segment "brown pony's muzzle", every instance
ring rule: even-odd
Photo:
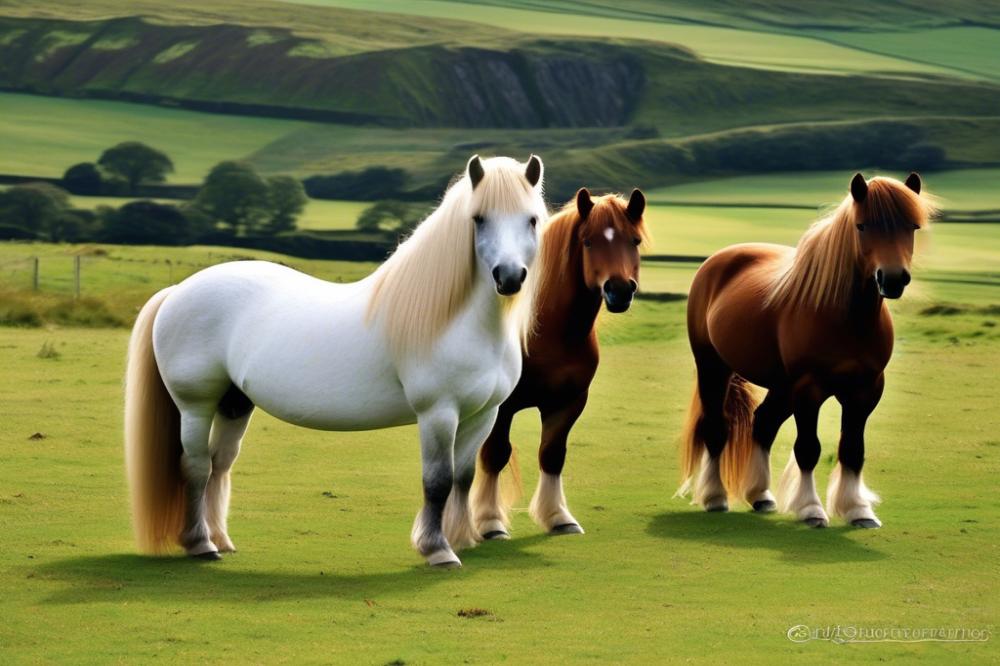
[[[603,297],[608,310],[613,313],[619,313],[627,311],[630,306],[638,285],[634,279],[625,280],[616,278],[613,278],[606,281],[603,286],[602,291]]]
[[[896,271],[887,270],[880,268],[876,270],[875,279],[881,295],[886,298],[893,299],[897,299],[901,297],[906,287],[911,281],[910,273],[906,269],[901,268]]]

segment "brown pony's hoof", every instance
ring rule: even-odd
[[[851,524],[852,526],[861,528],[870,529],[876,529],[882,527],[877,521],[867,518],[860,518],[852,521]]]
[[[759,513],[774,513],[777,509],[776,501],[771,500],[760,500],[753,503],[752,507],[754,512]]]
[[[202,553],[189,556],[193,559],[205,561],[217,561],[222,559],[221,555],[216,551],[209,551]]]
[[[484,540],[508,540],[511,538],[509,533],[505,531],[499,530],[493,530],[482,535]]]
[[[817,528],[823,528],[827,527],[827,521],[822,518],[818,517],[811,517],[803,520],[804,524],[810,527]]]
[[[579,524],[573,523],[564,524],[555,526],[549,530],[548,534],[553,536],[579,534],[584,534],[584,530]]]

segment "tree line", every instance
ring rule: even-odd
[[[46,182],[19,184],[0,193],[0,238],[28,239],[37,238],[55,242],[93,241],[119,243],[189,244],[207,236],[226,234],[234,236],[270,236],[295,230],[297,220],[309,200],[299,179],[283,175],[263,177],[249,164],[237,161],[224,161],[213,167],[202,183],[194,200],[176,204],[144,200],[131,201],[119,207],[99,206],[95,211],[72,207],[70,195],[133,196],[142,184],[163,183],[175,167],[166,153],[138,142],[125,142],[105,150],[96,162],[84,162],[69,167],[63,175],[62,187]]]

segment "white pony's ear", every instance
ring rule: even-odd
[[[525,177],[533,187],[537,187],[542,180],[543,174],[543,168],[542,161],[536,155],[532,154],[529,158],[525,172]]]
[[[478,154],[471,157],[467,165],[467,170],[473,190],[481,182],[485,174],[481,160]]]

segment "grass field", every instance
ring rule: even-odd
[[[602,319],[602,362],[588,408],[572,436],[566,480],[568,498],[587,535],[554,539],[540,535],[518,501],[511,542],[486,544],[463,553],[464,569],[451,573],[428,570],[407,546],[409,523],[419,504],[419,459],[414,427],[352,434],[327,434],[290,427],[259,413],[235,471],[231,530],[240,552],[215,565],[134,556],[129,533],[120,444],[120,386],[127,332],[74,329],[2,329],[0,401],[7,415],[0,436],[0,521],[5,535],[0,557],[0,661],[192,661],[219,657],[252,662],[447,663],[663,662],[676,660],[772,663],[776,657],[820,663],[874,660],[994,662],[995,644],[838,645],[821,642],[794,644],[785,637],[792,625],[825,626],[995,628],[998,606],[992,563],[999,534],[994,480],[999,472],[995,392],[989,389],[1000,359],[996,313],[925,316],[906,300],[897,310],[897,348],[884,401],[870,423],[867,479],[884,497],[882,530],[806,529],[784,516],[707,515],[672,497],[678,475],[674,443],[687,401],[692,368],[683,328],[684,304],[637,303],[629,314]],[[538,439],[537,419],[524,414],[514,428],[529,492],[536,477],[532,443]],[[828,404],[819,431],[825,447],[817,478],[832,469],[838,414]],[[775,448],[775,473],[787,458],[793,430],[786,425]],[[59,358],[38,358],[37,351],[48,342]],[[304,268],[328,275],[337,269],[310,263]],[[195,247],[192,260],[220,258]],[[469,618],[459,615],[474,608],[486,614]]]

